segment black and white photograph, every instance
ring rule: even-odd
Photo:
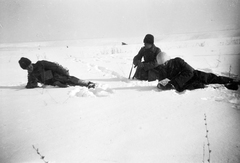
[[[240,163],[240,0],[0,0],[0,159],[0,163]]]

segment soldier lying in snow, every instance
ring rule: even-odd
[[[191,90],[199,88],[203,88],[208,84],[224,84],[225,87],[232,90],[237,90],[240,83],[240,81],[234,81],[234,79],[227,77],[222,76],[218,76],[212,73],[208,73],[197,70],[193,68],[187,63],[182,59],[178,57],[173,59],[168,59],[166,53],[162,52],[157,55],[156,60],[156,61],[159,66],[157,67],[158,71],[158,78],[159,82],[157,86],[160,89],[164,90],[175,89],[180,92],[186,90],[186,89]]]
[[[43,60],[39,61],[34,64],[27,58],[22,57],[19,61],[19,64],[22,69],[27,70],[28,70],[28,82],[26,86],[26,88],[34,88],[38,87],[38,83],[44,84],[45,85],[49,85],[61,87],[76,86],[76,85],[80,86],[84,86],[90,88],[94,88],[95,84],[92,82],[84,80],[78,79],[77,77],[71,76],[69,75],[69,71],[61,66],[59,64]]]

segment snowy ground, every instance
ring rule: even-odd
[[[133,59],[143,44],[134,44],[123,46],[119,45],[89,46],[83,47],[70,44],[58,46],[45,46],[29,44],[5,45],[0,46],[0,71],[1,75],[0,92],[0,163],[40,163],[44,162],[55,163],[148,163],[157,163],[161,162],[170,163],[179,163],[208,162],[223,163],[240,163],[240,91],[230,91],[220,85],[213,85],[206,88],[192,91],[186,91],[180,94],[173,90],[167,91],[160,91],[156,87],[157,82],[134,81],[127,80]],[[240,74],[240,37],[235,37],[228,38],[208,39],[181,41],[159,42],[155,44],[172,57],[180,56],[196,69],[239,78]],[[69,69],[71,75],[98,83],[98,88],[89,90],[81,87],[56,88],[51,87],[32,89],[25,89],[27,78],[27,72],[22,70],[17,63],[22,56],[30,58],[34,63],[38,60],[46,60],[58,62]],[[39,154],[37,152],[34,148],[38,148]],[[45,156],[41,160],[40,155]],[[210,156],[208,146],[211,151]]]

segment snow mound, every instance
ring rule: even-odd
[[[232,104],[232,107],[236,109],[240,110],[240,94],[236,92],[229,93],[225,92],[227,93],[220,94],[220,95],[213,98],[213,100],[220,102],[224,102]]]
[[[210,87],[209,85],[207,89],[210,91],[212,90],[213,91],[217,91],[217,95],[215,96],[213,96],[209,98],[202,98],[202,100],[208,100],[220,102],[229,103],[233,105],[231,106],[235,109],[240,110],[240,90],[235,91],[229,90],[221,85],[211,85]]]
[[[76,86],[72,91],[71,90],[69,94],[70,96],[83,97],[95,97],[95,95],[91,92],[87,89],[89,88]]]
[[[113,93],[113,90],[112,89],[107,86],[109,85],[103,84],[99,84],[94,88],[89,89],[85,87],[76,86],[73,90],[71,90],[69,94],[70,96],[81,97],[104,97],[108,96]]]

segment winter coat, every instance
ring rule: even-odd
[[[59,64],[43,60],[41,61],[39,61],[34,64],[32,64],[33,66],[33,70],[32,72],[28,71],[28,82],[26,86],[26,88],[33,88],[38,87],[37,83],[41,83],[47,85],[55,85],[53,84],[57,81],[60,81],[61,83],[66,84],[69,80],[69,71],[61,66]]]
[[[136,67],[138,64],[140,60],[140,63],[143,57],[144,60],[144,69],[147,70],[151,69],[156,67],[155,63],[156,61],[156,57],[159,52],[161,52],[161,49],[157,47],[154,45],[149,49],[144,48],[146,47],[142,47],[138,53],[134,58],[133,61],[133,63]]]
[[[177,57],[178,58],[171,59],[163,64],[163,65],[158,66],[159,74],[159,80],[164,80],[162,79],[168,78],[173,85],[174,85],[176,89],[181,88],[185,85],[186,81],[187,82],[193,77],[194,73],[194,69],[182,59]]]
[[[135,73],[134,77],[135,77],[140,80],[150,80],[148,81],[156,80],[156,77],[150,77],[149,71],[151,70],[155,71],[154,70],[158,65],[156,63],[156,57],[159,52],[162,50],[154,45],[149,49],[144,48],[146,47],[142,47],[138,53],[133,59],[133,64],[136,66],[138,66],[139,62],[141,62],[143,57],[143,60],[145,61],[142,62],[144,66],[143,68],[138,67]]]

